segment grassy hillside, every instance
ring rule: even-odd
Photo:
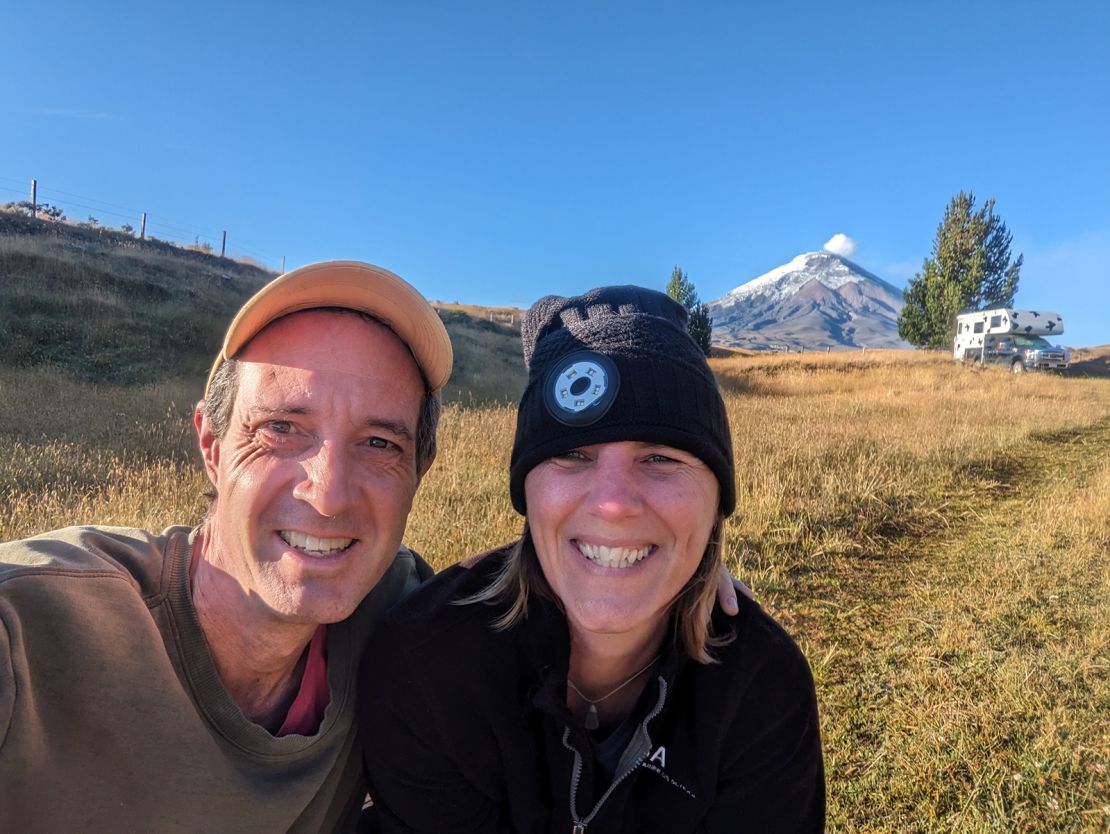
[[[1078,349],[1072,352],[1072,364],[1067,373],[1071,376],[1093,376],[1110,378],[1110,345]]]
[[[131,383],[150,382],[182,374],[202,377],[214,354],[230,316],[271,275],[255,267],[157,242],[141,242],[119,232],[73,227],[0,213],[0,363],[17,367],[56,367],[86,380]]]
[[[141,241],[120,232],[71,226],[0,212],[0,366],[19,368],[56,368],[84,381],[129,384],[152,384],[177,379],[193,382],[192,398],[200,397],[200,388],[227,326],[238,306],[274,275],[254,266],[156,241]],[[524,376],[519,346],[519,314],[512,324],[482,308],[441,305],[441,313],[456,348],[456,371],[444,399],[483,402],[515,400],[523,390]]]
[[[454,351],[454,368],[451,381],[444,392],[443,401],[471,404],[515,403],[523,392],[526,380],[520,343],[518,315],[515,326],[502,320],[490,320],[487,315],[488,308],[473,307],[463,310],[433,302],[450,335]]]

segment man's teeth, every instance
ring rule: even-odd
[[[577,542],[578,548],[582,554],[592,561],[604,567],[615,568],[626,568],[645,558],[653,549],[651,545],[638,548],[624,547],[615,547]]]
[[[322,538],[291,530],[280,531],[280,535],[286,543],[305,552],[316,555],[327,555],[346,549],[354,540],[350,538]]]

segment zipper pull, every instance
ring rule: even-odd
[[[585,834],[586,830],[586,825],[583,823],[575,823],[572,828],[572,834]]]

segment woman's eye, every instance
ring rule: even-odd
[[[556,457],[563,460],[572,461],[583,461],[588,460],[587,456],[579,450],[570,450],[557,455]]]

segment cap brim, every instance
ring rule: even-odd
[[[450,339],[437,313],[420,293],[400,277],[380,267],[354,261],[330,261],[308,265],[279,276],[261,289],[241,308],[226,332],[222,348],[214,363],[206,385],[206,392],[220,366],[239,352],[259,331],[278,318],[298,311],[324,307],[346,308],[370,314],[388,326],[410,349],[430,389],[434,392],[442,388],[450,377],[453,355]]]

